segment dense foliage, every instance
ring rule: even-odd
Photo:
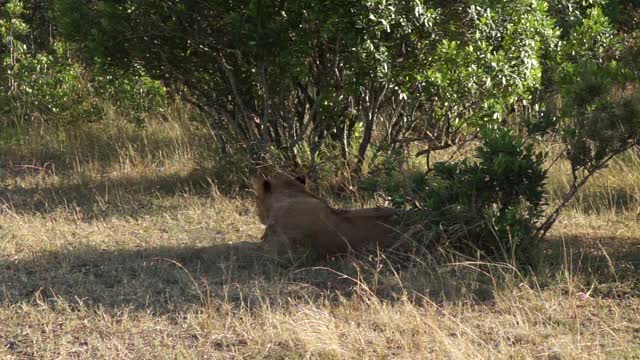
[[[480,252],[483,256],[508,262],[513,261],[531,267],[537,266],[540,250],[536,235],[536,224],[543,216],[545,172],[543,168],[544,153],[534,151],[533,144],[526,144],[523,138],[513,134],[508,128],[484,132],[482,142],[475,152],[475,156],[459,161],[434,163],[432,170],[399,170],[395,167],[382,167],[375,169],[362,182],[362,190],[385,195],[396,207],[410,203],[415,210],[408,213],[405,220],[410,237],[431,251],[436,247],[453,249],[474,258]]]
[[[429,148],[440,149],[474,137],[479,127],[498,124],[512,109],[528,102],[541,81],[543,51],[556,43],[556,30],[543,2],[527,0],[493,4],[473,1],[463,3],[387,1],[286,1],[282,2],[256,1],[159,2],[152,0],[86,2],[74,0],[56,1],[58,24],[69,38],[84,45],[85,54],[91,58],[128,69],[140,66],[150,75],[172,86],[187,90],[182,94],[209,115],[223,149],[239,143],[257,158],[266,155],[272,147],[297,164],[314,164],[323,145],[328,139],[340,147],[342,158],[359,172],[372,142],[377,149],[397,148],[414,141],[422,141]]]
[[[26,3],[16,0],[9,0],[0,11],[0,60],[2,64],[0,75],[0,114],[17,121],[28,119],[48,120],[69,123],[94,121],[100,118],[107,101],[132,118],[140,121],[143,114],[160,110],[166,101],[165,89],[160,83],[145,76],[141,76],[141,72],[119,72],[113,69],[99,68],[82,62],[76,55],[77,45],[54,36],[52,32],[53,26],[48,17],[51,5],[49,1],[38,1]]]
[[[525,255],[533,247],[517,245],[545,236],[562,209],[586,181],[615,155],[639,144],[640,108],[638,77],[640,7],[636,1],[612,0],[416,1],[384,0],[271,1],[43,0],[28,2],[9,0],[0,11],[0,57],[2,61],[0,107],[2,114],[20,112],[19,118],[39,117],[76,122],[98,120],[105,100],[142,122],[146,113],[162,110],[169,92],[194,105],[206,118],[223,159],[232,159],[237,166],[267,165],[303,169],[313,177],[340,169],[362,179],[362,187],[384,192],[398,206],[437,210],[437,226],[461,224],[476,229],[468,239],[487,254]],[[573,182],[567,196],[543,217],[544,156],[531,147],[540,141],[562,144],[561,156],[570,161]],[[361,176],[400,169],[412,162],[411,156],[426,156],[426,168],[405,186]],[[479,141],[477,156],[458,162],[430,164],[434,152]]]

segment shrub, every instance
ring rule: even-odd
[[[103,117],[105,104],[110,103],[126,116],[139,123],[147,113],[162,111],[166,106],[166,91],[161,83],[144,75],[141,70],[126,72],[81,62],[76,56],[78,45],[62,40],[55,36],[56,32],[39,18],[48,18],[47,10],[19,0],[11,0],[0,9],[0,90],[0,115],[10,115],[15,119],[27,119],[35,117],[64,124],[95,121]],[[47,31],[46,41],[42,39],[43,26]]]
[[[413,209],[408,214],[408,224],[414,228],[405,229],[417,243],[428,248],[443,247],[473,256],[479,251],[487,259],[512,262],[525,267],[536,267],[540,257],[540,242],[536,234],[536,227],[543,214],[545,172],[542,167],[545,154],[535,151],[532,144],[527,144],[523,138],[506,129],[484,132],[482,144],[477,150],[475,159],[467,159],[451,163],[436,162],[431,171],[416,171],[405,177],[388,167],[381,171],[375,171],[363,181],[363,190],[383,192],[396,206],[400,205]]]

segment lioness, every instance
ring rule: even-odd
[[[295,247],[300,247],[312,249],[319,253],[332,254],[345,252],[351,249],[360,249],[368,247],[389,247],[394,243],[395,236],[391,224],[392,217],[397,214],[397,210],[388,208],[342,209],[335,209],[306,189],[303,179],[292,177],[283,173],[278,173],[269,179],[255,180],[257,198],[256,204],[258,216],[266,228],[262,239],[267,246],[279,251]]]

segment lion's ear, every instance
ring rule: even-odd
[[[306,178],[305,176],[301,174],[301,175],[296,176],[295,179],[299,182],[304,185],[306,185]]]
[[[271,184],[268,179],[267,181],[265,178],[262,183],[262,189],[263,193],[267,193],[271,192]]]

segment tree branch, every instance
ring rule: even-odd
[[[586,183],[594,174],[606,167],[608,162],[614,157],[626,151],[636,144],[630,144],[623,147],[614,152],[607,157],[598,165],[590,169],[584,177],[578,181],[575,176],[569,192],[565,195],[563,200],[536,230],[536,237],[540,238],[544,238],[550,229],[556,222],[562,210],[565,208],[575,195]]]

